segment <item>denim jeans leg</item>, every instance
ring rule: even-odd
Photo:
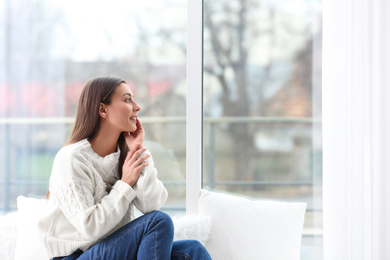
[[[82,260],[97,259],[105,259],[109,260],[116,259],[140,259],[144,260],[153,259],[159,259],[166,260],[170,259],[172,247],[173,233],[174,233],[172,219],[166,214],[159,211],[155,211],[144,215],[130,222],[82,254],[78,259]]]
[[[174,241],[172,249],[171,260],[211,260],[211,258],[209,254],[205,248],[199,241],[195,240],[182,240],[178,241]]]

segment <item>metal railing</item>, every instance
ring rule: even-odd
[[[210,126],[209,135],[209,179],[202,182],[213,190],[217,186],[256,186],[260,187],[275,186],[322,186],[321,182],[310,181],[302,182],[278,182],[250,181],[246,182],[242,181],[215,181],[214,165],[216,149],[215,148],[215,128],[216,124],[227,123],[232,124],[255,123],[262,123],[305,124],[310,125],[314,123],[321,123],[320,119],[304,118],[259,117],[234,117],[212,118],[205,117],[202,121]],[[14,180],[10,180],[10,163],[11,161],[10,154],[8,153],[10,145],[10,125],[21,124],[29,125],[46,124],[74,124],[74,118],[70,117],[54,118],[0,118],[0,127],[5,126],[5,134],[4,138],[5,142],[3,145],[4,152],[3,181],[0,182],[0,187],[2,187],[3,205],[0,209],[0,212],[6,213],[16,208],[10,206],[10,188],[13,186],[27,185],[38,186],[48,186],[48,181],[36,181]],[[143,117],[142,124],[165,123],[186,123],[186,117]],[[183,181],[179,182],[172,181],[163,183],[168,186],[184,186],[187,184]],[[180,207],[178,208],[167,208],[167,210],[186,210]],[[315,211],[319,209],[308,208],[308,211]]]

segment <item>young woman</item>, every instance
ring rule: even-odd
[[[157,211],[164,203],[168,195],[166,189],[158,178],[151,155],[143,145],[144,139],[144,131],[137,115],[141,108],[135,101],[131,90],[124,80],[114,77],[99,77],[88,82],[84,87],[79,100],[75,124],[68,143],[57,154],[54,161],[51,175],[47,207],[38,224],[38,229],[50,259],[108,259],[113,260],[136,259],[211,259],[205,248],[198,241],[190,240],[173,242],[173,223],[167,214]],[[145,215],[134,220],[134,206]]]

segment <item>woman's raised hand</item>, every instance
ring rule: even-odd
[[[137,117],[137,121],[136,124],[137,128],[136,131],[129,133],[131,132],[124,132],[123,134],[125,138],[126,143],[130,150],[138,143],[143,147],[143,145],[145,134],[144,130],[140,122]]]
[[[121,180],[133,187],[136,183],[139,177],[140,173],[148,164],[147,162],[143,162],[151,155],[147,154],[140,156],[142,153],[146,151],[146,148],[143,148],[140,143],[135,144],[128,153],[123,165],[122,170],[122,176]]]

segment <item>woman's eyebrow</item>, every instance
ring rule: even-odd
[[[131,98],[133,95],[129,93],[126,93],[121,96],[129,95]]]

